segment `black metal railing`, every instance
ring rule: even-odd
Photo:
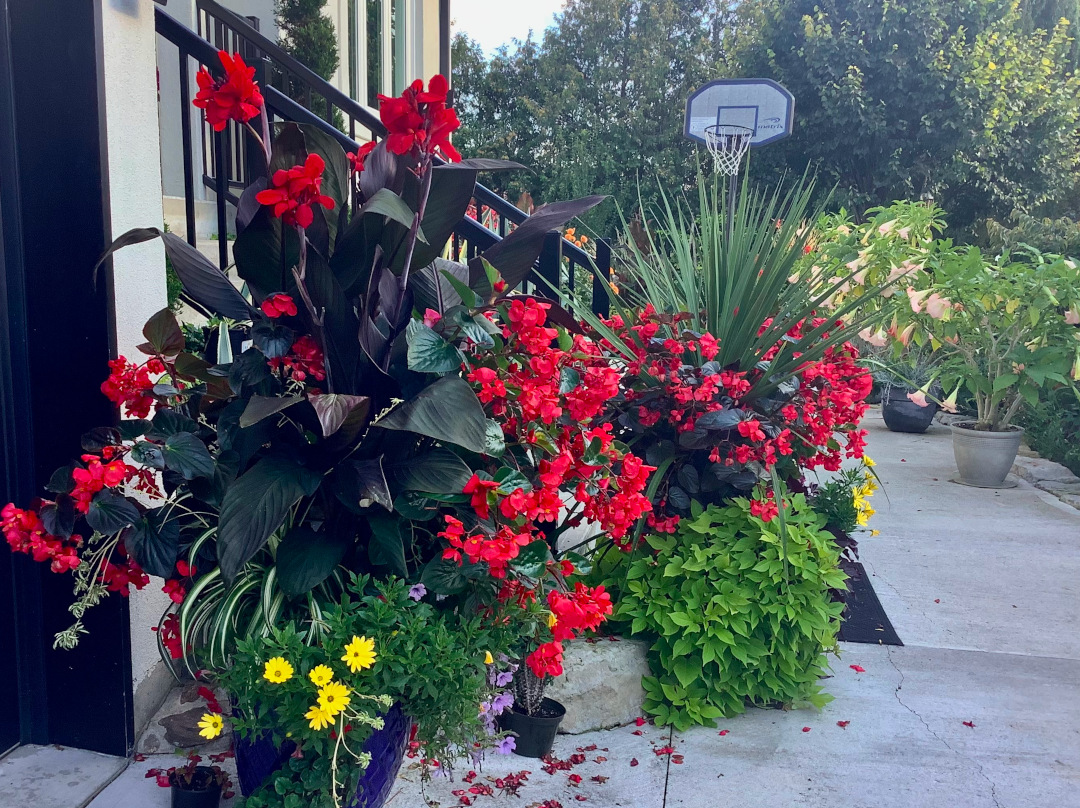
[[[270,123],[288,121],[314,125],[335,138],[348,152],[359,149],[358,134],[365,140],[379,140],[387,132],[375,111],[359,103],[303,65],[274,42],[261,34],[251,21],[211,0],[197,0],[199,32],[191,30],[160,8],[155,8],[156,32],[177,49],[179,68],[182,154],[185,195],[185,239],[196,247],[195,143],[192,122],[192,68],[201,64],[219,73],[218,49],[241,53],[247,63],[256,68],[256,79],[261,85]],[[240,192],[263,173],[262,157],[245,128],[233,122],[220,133],[201,123],[202,153],[200,184],[214,192],[217,218],[219,266],[225,271],[229,265],[227,237],[230,204],[235,212]],[[585,277],[593,278],[593,309],[606,315],[607,299],[600,278],[611,275],[611,252],[607,241],[597,241],[595,257],[554,230],[548,237],[532,277],[523,282],[527,291],[550,296],[546,282],[576,290]],[[454,229],[451,245],[451,259],[468,260],[493,245],[529,218],[528,214],[485,186],[476,184],[473,216],[466,216]],[[334,122],[347,126],[347,135]]]

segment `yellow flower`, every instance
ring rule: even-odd
[[[345,646],[345,655],[340,659],[348,664],[348,666],[353,673],[372,666],[377,658],[374,648],[375,644],[373,639],[369,639],[363,636],[359,637],[354,636],[351,642]]]
[[[864,455],[862,459],[864,465],[868,467],[873,467],[877,464],[868,456]]]
[[[490,651],[485,651],[485,655],[484,662],[485,665],[490,665],[494,663],[494,659]]]
[[[332,681],[334,677],[334,673],[332,669],[326,665],[318,665],[310,671],[308,676],[312,683],[318,687],[322,687]]]
[[[349,689],[343,684],[339,682],[331,682],[318,690],[318,707],[332,716],[342,713],[350,702]]]
[[[871,530],[871,535],[872,537],[879,536],[880,534],[880,530],[874,529],[875,530]]]
[[[554,627],[558,621],[557,617],[554,613],[548,614],[547,622],[549,629]]]
[[[223,718],[220,714],[210,713],[205,713],[198,723],[200,729],[199,735],[209,740],[216,738],[222,733],[224,724]]]
[[[267,661],[265,664],[263,677],[273,683],[283,683],[289,680],[294,675],[294,670],[291,664],[282,657],[274,657]]]
[[[333,723],[334,715],[317,705],[311,707],[304,717],[310,721],[309,725],[312,730],[320,730],[324,729]]]

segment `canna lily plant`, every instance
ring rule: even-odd
[[[221,323],[204,349],[190,350],[174,313],[163,309],[146,322],[141,361],[116,358],[102,390],[120,410],[117,422],[86,434],[79,458],[53,475],[45,498],[24,509],[9,503],[0,513],[0,528],[11,547],[75,578],[74,626],[56,637],[58,646],[71,647],[83,631],[82,613],[113,591],[122,595],[158,576],[174,603],[158,625],[159,649],[178,675],[226,670],[240,643],[265,639],[286,623],[312,646],[325,641],[326,614],[346,600],[353,575],[408,582],[419,598],[440,598],[437,609],[484,615],[511,598],[521,602],[520,641],[505,649],[523,656],[551,639],[548,602],[600,602],[600,594],[567,583],[575,561],[556,562],[559,532],[588,513],[610,513],[613,527],[641,515],[647,468],[607,435],[586,436],[599,401],[596,352],[571,336],[565,311],[513,292],[532,270],[546,233],[602,201],[600,196],[551,205],[465,265],[443,260],[447,242],[472,201],[478,171],[520,168],[502,160],[462,160],[448,139],[458,124],[443,77],[412,84],[398,98],[381,98],[388,138],[346,154],[337,136],[319,127],[286,123],[269,126],[261,95],[242,59],[221,53],[222,72],[200,74],[197,103],[213,126],[240,123],[265,155],[266,175],[245,190],[238,205],[235,268],[244,290],[182,239],[152,227],[130,231],[117,239],[103,258],[125,246],[161,237],[189,305]],[[541,370],[520,375],[490,396],[491,375],[534,362],[555,369],[555,389]],[[588,400],[594,412],[572,415],[543,400],[552,395]],[[515,401],[527,390],[535,408],[523,413]],[[596,628],[604,614],[574,629]]]

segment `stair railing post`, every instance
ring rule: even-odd
[[[592,309],[595,314],[604,317],[610,316],[611,273],[611,240],[606,238],[597,240],[596,259],[597,273],[593,276],[592,299]]]
[[[539,275],[557,290],[560,286],[562,251],[562,233],[557,230],[551,230],[545,236],[539,259]],[[553,299],[557,298],[557,293],[550,288],[546,283],[539,291],[541,296]]]

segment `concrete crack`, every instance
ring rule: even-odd
[[[920,721],[928,733],[952,753],[965,760],[975,767],[981,777],[989,784],[991,791],[991,797],[996,808],[1003,808],[996,791],[996,783],[988,776],[980,763],[972,757],[965,755],[952,747],[946,739],[933,730],[923,716],[906,703],[900,695],[906,676],[893,659],[892,646],[885,646],[889,662],[901,678],[894,689],[894,696],[897,702]]]

